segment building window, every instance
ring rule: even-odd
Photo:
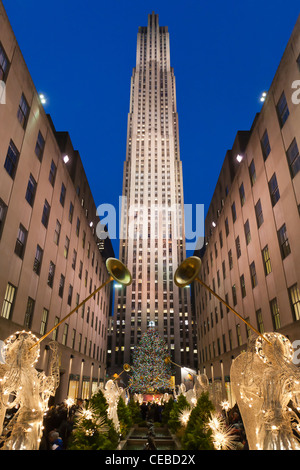
[[[254,288],[257,284],[257,279],[255,263],[254,260],[250,265],[250,272],[252,288]]]
[[[72,331],[71,347],[73,350],[75,347],[76,335],[76,331],[74,328]]]
[[[245,192],[243,182],[239,188],[239,192],[240,196],[241,206],[243,206],[245,202]]]
[[[249,244],[251,240],[251,236],[249,220],[247,218],[247,220],[244,225],[244,229],[246,242],[247,246]]]
[[[54,186],[56,175],[57,168],[53,160],[52,161],[50,167],[49,177],[49,181],[52,186]]]
[[[279,329],[281,325],[280,322],[279,306],[278,305],[277,298],[275,298],[270,301],[270,307],[272,316],[273,324],[275,330]]]
[[[228,255],[229,269],[231,270],[233,266],[233,261],[231,248],[228,253]]]
[[[235,241],[236,247],[237,257],[238,259],[241,255],[241,253],[240,240],[238,235]]]
[[[282,128],[288,118],[289,114],[289,110],[287,104],[286,98],[284,92],[283,92],[277,104],[277,108],[276,106],[280,127]]]
[[[258,328],[258,330],[260,333],[264,333],[264,329],[263,318],[261,309],[258,309],[256,312],[256,316]]]
[[[271,178],[268,184],[269,184],[269,189],[272,204],[273,208],[280,198],[280,194],[277,181],[276,174],[274,173]]]
[[[47,200],[45,200],[44,207],[43,206],[42,220],[41,218],[42,223],[45,227],[46,229],[48,226],[50,211],[50,206]]]
[[[287,158],[290,170],[291,176],[293,179],[300,169],[300,159],[299,152],[297,144],[296,139],[294,139],[289,147],[287,151]]]
[[[249,167],[249,173],[251,184],[251,186],[253,186],[256,180],[256,173],[255,166],[253,158],[252,160]]]
[[[66,236],[64,248],[64,256],[67,260],[69,249],[70,241],[68,237]]]
[[[31,173],[30,175],[26,192],[25,198],[30,205],[32,208],[33,206],[33,205],[35,197],[37,184],[35,180],[32,175]]]
[[[232,287],[232,291],[233,303],[234,307],[237,303],[237,301],[236,288],[235,283]]]
[[[81,280],[82,276],[83,266],[83,262],[81,261],[80,260],[79,271],[78,276]]]
[[[298,69],[300,72],[300,54],[299,54],[296,61],[297,63]]]
[[[42,161],[42,159],[44,151],[45,145],[45,141],[40,131],[39,131],[38,135],[35,149],[35,153],[39,160],[40,161]]]
[[[236,210],[235,203],[234,201],[231,207],[232,214],[233,224],[236,220]]]
[[[18,233],[15,248],[15,252],[22,260],[23,258],[26,244],[27,236],[27,230],[20,224],[18,231]]]
[[[242,344],[242,340],[241,333],[240,324],[237,324],[236,326],[237,340],[238,346],[241,346]]]
[[[23,129],[25,129],[29,115],[29,106],[24,94],[22,94],[18,110],[17,117]]]
[[[69,222],[72,223],[74,210],[74,206],[72,202],[70,202],[69,213]]]
[[[284,259],[289,255],[291,251],[289,242],[287,234],[286,226],[284,223],[281,228],[278,231],[278,239],[281,253],[282,259]]]
[[[43,252],[42,248],[38,245],[37,245],[35,257],[33,267],[33,271],[38,275],[40,274],[41,264],[42,262]]]
[[[16,290],[16,287],[14,286],[10,283],[7,284],[7,285],[3,303],[1,313],[1,317],[3,317],[7,319],[11,319]]]
[[[226,270],[225,261],[222,261],[222,265],[223,279],[227,278],[226,277]]]
[[[47,325],[49,311],[45,308],[43,308],[43,311],[41,320],[40,331],[40,335],[44,335],[46,333],[46,329]]]
[[[77,253],[75,249],[73,251],[72,266],[72,267],[75,271],[76,265]]]
[[[76,228],[76,233],[77,237],[79,236],[80,228],[80,221],[79,217],[77,217]]]
[[[265,275],[268,275],[272,270],[268,245],[266,245],[262,251],[263,264],[264,264]]]
[[[244,275],[242,274],[240,277],[240,281],[241,289],[242,297],[243,299],[246,295],[246,293],[245,282]]]
[[[58,295],[62,298],[63,297],[64,285],[65,281],[65,277],[61,274],[59,285]]]
[[[56,219],[56,224],[54,234],[54,242],[57,246],[59,243],[61,229],[61,225],[59,221],[57,220]]]
[[[65,324],[64,327],[62,339],[62,344],[65,345],[67,344],[68,330],[68,324]]]
[[[0,199],[0,240],[1,238],[1,237],[4,225],[7,209],[7,207],[5,203]]]
[[[0,44],[0,80],[4,82],[6,81],[7,76],[9,68],[9,62],[6,54],[1,43]]]
[[[19,158],[19,153],[15,145],[11,139],[9,146],[6,158],[4,165],[4,167],[9,175],[10,175],[12,179],[14,179],[18,162]]]
[[[230,235],[229,234],[229,226],[228,219],[226,216],[225,223],[225,228],[226,236]]]
[[[222,231],[220,231],[219,234],[220,248],[224,247],[223,246],[223,238]]]
[[[48,279],[47,282],[48,286],[52,288],[53,286],[54,277],[55,273],[55,265],[51,260],[50,262],[48,275]]]
[[[255,211],[257,223],[258,229],[261,226],[264,221],[262,209],[261,203],[260,199],[259,199],[255,206]]]
[[[267,130],[266,130],[263,135],[262,139],[261,140],[261,146],[264,160],[265,162],[267,158],[271,150],[271,149],[268,136]]]
[[[73,288],[73,287],[70,283],[68,293],[68,297],[67,301],[68,305],[71,305],[72,300]]]
[[[60,197],[60,202],[63,207],[64,207],[66,192],[66,188],[64,184],[62,182]]]
[[[292,311],[293,315],[294,321],[296,321],[300,319],[300,296],[299,289],[296,282],[296,284],[295,284],[289,288],[289,294]]]
[[[24,326],[29,329],[31,328],[34,310],[35,302],[32,298],[28,297],[27,305],[25,315],[24,322]]]
[[[52,340],[55,341],[57,340],[58,334],[58,328],[55,328],[52,335]],[[59,322],[59,317],[56,316],[55,319],[54,324],[54,328]]]

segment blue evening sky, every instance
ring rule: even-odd
[[[81,155],[96,205],[108,202],[118,208],[118,199],[122,192],[123,163],[125,159],[127,120],[131,73],[135,64],[136,42],[138,26],[147,26],[147,15],[153,11],[158,14],[160,26],[169,26],[172,64],[176,79],[181,159],[183,164],[184,198],[186,204],[203,204],[208,208],[227,149],[231,148],[237,131],[249,129],[257,112],[261,109],[260,97],[261,91],[268,90],[300,11],[299,0],[241,0],[237,1],[167,0],[113,0],[105,2],[101,0],[53,0],[49,1],[31,0],[2,0],[37,90],[47,96],[46,112],[51,115],[57,130],[69,131],[74,147]],[[118,242],[114,242],[115,253],[118,257]]]

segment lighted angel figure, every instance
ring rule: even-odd
[[[2,432],[5,413],[9,409],[17,408],[17,411],[4,429],[0,438],[0,442],[3,443],[1,450],[38,450],[43,428],[43,416],[47,409],[50,396],[54,395],[59,383],[59,371],[57,349],[56,343],[48,343],[52,353],[51,362],[49,368],[49,376],[46,376],[44,372],[39,372],[34,368],[39,356],[39,346],[34,346],[38,339],[30,332],[21,331],[23,332],[17,332],[6,339],[4,347],[4,355],[5,363],[1,365],[0,372],[1,376],[0,380],[0,428]]]
[[[209,382],[208,378],[206,374],[198,374],[193,388],[195,395],[196,399],[198,399],[201,395],[203,393],[208,391],[209,389]]]
[[[221,410],[221,402],[223,401],[224,397],[223,388],[221,380],[214,380],[211,387],[209,391],[209,396],[215,408],[219,411]]]
[[[184,383],[181,383],[181,384],[177,386],[178,390],[178,391],[177,393],[175,388],[174,390],[174,398],[177,399],[181,394],[185,395],[186,389],[186,387]]]
[[[250,450],[281,450],[300,449],[297,433],[300,423],[298,414],[300,394],[300,371],[292,361],[294,353],[291,343],[286,337],[278,333],[265,333],[264,338],[260,337],[254,342],[250,340],[247,352],[240,354],[233,362],[230,375],[232,387],[243,421]]]
[[[164,393],[163,397],[162,398],[162,402],[164,403],[168,403],[169,399],[170,401],[171,395],[168,393]]]
[[[118,417],[117,410],[118,402],[123,390],[124,389],[120,390],[115,381],[109,379],[105,385],[103,392],[107,402],[108,403],[108,407],[107,412],[108,418],[112,420],[116,431],[120,431],[120,425]]]

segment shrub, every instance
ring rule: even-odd
[[[212,403],[209,399],[208,393],[203,393],[198,400],[195,408],[191,412],[190,417],[188,422],[184,433],[181,439],[181,443],[184,450],[214,450],[214,447],[212,439],[212,430],[206,427],[212,411],[215,409]]]
[[[127,406],[129,406],[128,407],[130,411],[133,423],[133,424],[137,424],[141,422],[142,420],[141,414],[140,407],[139,403],[135,401],[131,398]]]
[[[163,425],[167,425],[170,417],[170,413],[173,408],[174,404],[174,400],[172,396],[164,406],[164,408],[162,414],[162,423]]]
[[[133,424],[133,422],[131,414],[129,407],[125,404],[124,400],[120,397],[118,402],[117,411],[120,424],[120,433],[123,439],[126,435]]]
[[[108,404],[101,390],[90,399],[86,410],[92,410],[91,417],[77,416],[75,419],[73,431],[68,446],[68,450],[115,450],[118,444],[119,440],[118,434],[115,429],[111,420],[107,416],[107,412]]]
[[[174,404],[171,410],[169,415],[168,426],[170,428],[171,432],[176,433],[179,429],[181,426],[180,420],[179,419],[179,415],[182,410],[188,408],[189,410],[190,406],[186,398],[182,393],[178,398],[176,402],[174,402]]]

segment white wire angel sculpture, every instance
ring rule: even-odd
[[[17,332],[6,339],[4,346],[4,353],[5,363],[0,365],[0,436],[1,450],[38,450],[43,430],[43,416],[47,409],[50,396],[54,396],[59,383],[59,372],[57,348],[57,344],[53,342],[49,343],[52,355],[49,367],[49,376],[36,370],[35,365],[38,359],[40,350],[38,346],[34,346],[38,339],[30,332]],[[3,421],[7,410],[15,408],[18,410],[3,429]]]
[[[104,390],[102,390],[108,404],[107,414],[109,419],[111,419],[117,432],[119,432],[120,428],[120,425],[117,410],[118,402],[121,395],[124,389],[120,389],[116,383],[112,380],[108,380],[105,385]]]
[[[260,337],[254,342],[250,340],[247,352],[240,354],[233,362],[230,373],[232,386],[242,417],[250,450],[286,450],[299,449],[299,435],[298,430],[300,423],[298,411],[300,395],[300,371],[292,361],[294,353],[291,343],[286,337],[278,333],[274,332],[265,334],[266,341]]]

